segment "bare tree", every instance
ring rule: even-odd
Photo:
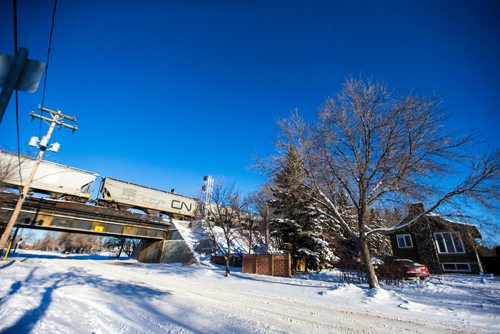
[[[23,249],[32,249],[33,245],[36,240],[36,237],[33,230],[25,229],[22,230],[21,240],[18,243],[18,248]]]
[[[241,236],[245,237],[248,244],[248,254],[252,254],[255,245],[258,238],[258,228],[260,221],[260,217],[253,215],[249,214],[244,220],[240,222],[240,230]]]
[[[215,182],[211,198],[211,203],[206,207],[208,219],[209,220],[205,222],[216,247],[223,254],[225,261],[225,276],[230,276],[230,263],[232,255],[232,245],[236,229],[240,226],[246,213],[242,209],[242,202],[240,193],[236,189],[234,184],[227,185],[221,180]]]
[[[115,251],[116,253],[115,257],[120,259],[122,252],[131,257],[133,253],[140,241],[140,239],[134,239],[122,237],[108,237],[103,241],[103,246],[107,248],[111,251]]]
[[[123,237],[109,237],[104,240],[103,245],[106,248],[110,251],[112,251],[116,252],[115,258],[120,258],[121,255],[124,251],[126,247],[127,242],[127,238]]]
[[[20,165],[18,160],[10,156],[11,155],[2,154],[2,151],[0,151],[0,190],[5,187],[5,188],[9,188],[13,186],[7,181],[15,177],[15,174],[19,172],[19,167]],[[5,197],[3,192],[0,192],[0,204],[5,201]],[[3,234],[2,227],[0,227],[0,235]]]
[[[272,216],[272,210],[269,204],[269,200],[271,199],[272,195],[270,184],[264,184],[259,191],[251,193],[246,196],[244,201],[246,210],[253,214],[247,223],[250,231],[258,232],[264,240],[265,247],[269,247],[269,227]],[[252,244],[254,239],[250,233],[250,239],[249,243]]]
[[[32,249],[37,250],[50,251],[54,251],[58,250],[59,246],[57,240],[57,238],[56,233],[50,232],[45,234],[45,236],[41,239],[37,240],[33,245]]]
[[[82,254],[89,254],[94,252],[101,248],[101,240],[99,236],[81,234],[73,233],[60,233],[56,240],[57,246],[65,252],[71,253]]]
[[[5,154],[2,154],[2,152],[0,149],[0,186],[7,180],[12,178],[16,176],[14,175],[19,172],[20,161],[17,160],[17,157]]]
[[[384,83],[351,79],[347,79],[337,97],[326,100],[319,115],[319,120],[314,127],[307,124],[296,113],[280,123],[284,136],[277,146],[280,150],[292,141],[299,147],[305,159],[305,169],[316,205],[328,219],[331,224],[339,225],[359,246],[368,277],[368,283],[371,288],[379,286],[371,260],[368,241],[376,235],[396,231],[415,223],[420,217],[438,209],[451,213],[460,213],[457,208],[472,201],[492,210],[498,210],[499,153],[481,157],[475,157],[468,154],[466,149],[473,139],[470,135],[459,137],[448,134],[444,127],[445,118],[440,111],[438,98],[417,96],[413,94],[392,95]],[[390,227],[373,227],[368,223],[371,208],[383,205],[397,206],[410,201],[426,202],[428,209],[404,224],[400,223]],[[337,195],[340,191],[345,193],[355,213],[354,218],[346,217],[338,208]],[[465,161],[469,163],[468,174],[463,174]]]

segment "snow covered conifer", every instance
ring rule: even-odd
[[[315,208],[308,193],[311,189],[305,186],[305,178],[302,157],[291,142],[274,179],[273,198],[270,203],[276,217],[271,221],[272,232],[271,234],[280,249],[289,250],[291,254],[293,267],[296,268],[299,258],[306,259],[306,268],[316,270],[330,263],[334,258],[327,243],[324,239],[322,217]]]
[[[382,82],[349,78],[336,96],[327,99],[321,109],[317,122],[312,126],[303,121],[297,113],[280,122],[283,140],[277,142],[277,148],[281,149],[292,141],[303,155],[305,172],[315,207],[321,212],[332,225],[339,225],[358,244],[370,288],[377,288],[379,285],[371,258],[370,242],[379,235],[400,231],[417,222],[420,217],[433,212],[464,218],[462,208],[477,204],[491,212],[498,210],[500,163],[500,154],[498,150],[478,156],[469,152],[468,147],[474,137],[469,135],[457,136],[452,134],[443,127],[446,117],[441,111],[441,100],[433,96],[419,96],[415,94],[395,93]],[[389,205],[397,207],[413,201],[426,202],[426,210],[407,222],[400,222],[393,226],[371,227],[370,211]],[[356,216],[353,225],[349,217],[340,213],[334,198],[338,189],[343,189]],[[456,175],[461,175],[457,182]]]
[[[352,268],[358,266],[359,264],[357,260],[359,257],[359,246],[355,240],[338,224],[330,223],[325,224],[325,238],[329,242],[331,251],[340,259],[336,264],[342,267]],[[335,192],[334,198],[340,214],[344,217],[347,223],[352,226],[355,224],[355,215],[353,210],[353,206],[349,203],[348,198],[342,189],[336,189]]]

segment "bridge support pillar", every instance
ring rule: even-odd
[[[152,241],[147,241],[141,241],[135,254],[136,259],[140,262],[151,263],[194,263],[196,260],[191,250],[184,240],[174,240]]]
[[[192,251],[184,239],[180,235],[173,225],[169,231],[169,240],[151,241],[144,240],[140,242],[134,255],[134,256],[139,262],[154,263],[193,263],[197,261]]]

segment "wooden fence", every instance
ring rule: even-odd
[[[290,254],[279,255],[263,254],[265,255],[255,254],[243,254],[242,272],[245,273],[258,274],[263,275],[278,276],[291,277],[291,259]]]
[[[241,256],[235,255],[232,254],[230,258],[230,266],[238,267],[242,267],[242,261]],[[221,265],[225,265],[225,260],[224,256],[220,256],[212,255],[211,258],[211,262]]]

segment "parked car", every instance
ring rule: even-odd
[[[423,280],[427,278],[430,274],[427,266],[413,261],[408,259],[402,259],[386,258],[383,264],[377,266],[377,270],[378,274],[386,278],[391,279],[419,279]]]

